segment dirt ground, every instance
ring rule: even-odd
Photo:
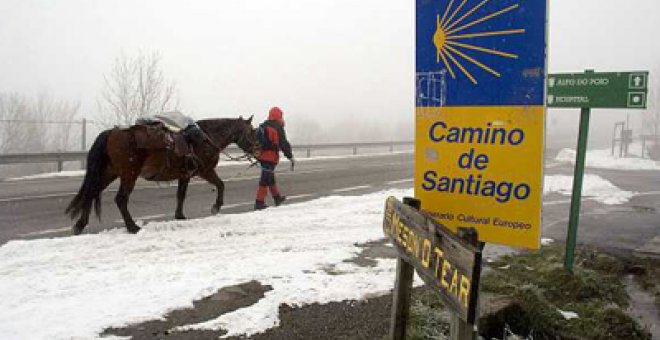
[[[312,304],[299,307],[280,305],[279,310],[280,325],[265,332],[248,337],[233,337],[228,339],[235,340],[241,339],[258,340],[272,339],[277,340],[321,340],[330,339],[353,340],[377,340],[384,339],[389,330],[392,295],[388,294],[359,301],[344,301],[325,304]],[[214,319],[221,315],[253,304],[260,300],[272,288],[255,281],[220,289],[216,294],[194,302],[194,308],[173,311],[160,320],[150,321],[121,328],[108,329],[101,335],[129,336],[136,340],[159,339],[216,339],[225,333],[221,331],[171,331],[174,327],[192,324]],[[625,285],[615,287],[622,295],[625,288],[631,299],[627,312],[632,315],[656,337],[657,331],[656,325],[660,294],[657,287],[658,269],[658,262],[650,260],[631,264],[629,258],[621,262],[612,258],[592,252],[584,252],[591,254],[584,265],[599,267],[603,264],[612,265],[622,271],[626,268],[639,268],[634,280],[628,275]],[[429,294],[428,289],[420,288],[414,289],[413,296],[411,336],[416,339],[427,339],[429,334],[415,335],[415,325],[421,322],[418,328],[434,328],[443,329],[441,315],[432,319],[417,320],[415,309],[423,308],[422,314],[434,315],[433,310],[438,308],[434,294]],[[363,252],[349,261],[364,266],[373,265],[375,258],[394,257],[394,249],[384,246],[383,242],[375,242],[369,244],[361,245]],[[491,271],[509,267],[496,262],[488,265]],[[535,271],[542,272],[540,264],[534,264]],[[527,256],[515,259],[527,263]],[[505,256],[497,261],[512,261]],[[558,255],[551,252],[550,256]],[[511,280],[500,280],[506,282]]]
[[[384,338],[388,331],[392,297],[390,293],[383,296],[371,298],[361,301],[346,301],[323,304],[313,304],[295,308],[287,305],[280,305],[279,310],[280,326],[248,338],[242,337],[233,337],[228,339],[252,339],[256,340],[269,339],[295,340],[332,339],[359,340],[357,339],[371,340]],[[195,302],[193,308],[177,310],[166,315],[163,320],[155,320],[120,328],[107,329],[102,335],[130,336],[135,340],[162,339],[182,340],[187,339],[216,339],[225,332],[201,331],[170,332],[172,328],[206,321],[255,303],[271,288],[255,281],[246,283],[221,289],[215,294]],[[362,266],[375,265],[374,258],[393,258],[395,254],[393,248],[384,246],[384,241],[360,245],[363,250],[359,255],[349,261]]]
[[[367,340],[382,339],[388,332],[392,295],[387,295],[360,301],[349,301],[335,302],[323,305],[313,304],[297,308],[282,304],[279,309],[280,326],[263,333],[248,337],[233,337],[228,339],[275,340],[307,340],[318,339]],[[107,329],[104,335],[131,336],[134,340],[163,339],[181,340],[186,339],[217,339],[224,332],[202,331],[170,332],[173,327],[204,321],[249,305],[258,301],[269,288],[253,281],[245,284],[221,289],[218,293],[194,303],[195,308],[178,310],[167,315],[165,320],[151,321],[122,328]]]

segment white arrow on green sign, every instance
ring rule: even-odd
[[[549,74],[547,85],[547,107],[564,108],[612,108],[645,109],[647,106],[648,84],[649,71],[642,71],[638,72],[599,72]]]

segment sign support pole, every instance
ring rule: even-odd
[[[468,323],[460,318],[458,314],[454,313],[450,313],[450,340],[471,340],[476,339],[477,331],[476,333],[474,329],[474,325]]]
[[[393,293],[393,303],[390,327],[390,339],[395,340],[405,340],[405,336],[409,317],[409,310],[413,280],[414,267],[398,256],[397,265],[395,287]]]
[[[396,278],[395,285],[393,292],[393,303],[390,326],[390,339],[395,340],[405,340],[406,331],[408,322],[412,288],[415,268],[398,255],[397,260]],[[403,202],[417,210],[421,208],[421,201],[409,197],[405,197]]]
[[[571,208],[570,212],[565,257],[565,269],[573,274],[574,256],[576,246],[577,234],[581,204],[581,198],[585,164],[589,128],[590,112],[590,108],[581,108],[581,112],[579,133],[576,160],[574,172],[573,188],[571,202]]]
[[[456,234],[445,226],[436,222],[427,213],[419,212],[421,201],[407,196],[402,203],[392,196],[386,200],[384,216],[383,229],[386,236],[394,245],[398,253],[396,279],[394,288],[389,340],[405,340],[411,301],[413,275],[416,271],[420,278],[427,284],[437,289],[439,299],[451,313],[450,326],[450,340],[475,340],[478,334],[475,326],[479,316],[478,300],[482,265],[482,255],[485,243],[478,241],[478,232],[473,228],[460,228]],[[419,240],[420,247],[412,252],[399,236],[405,232],[411,238]],[[449,275],[453,275],[452,284],[456,286],[456,292],[449,287],[445,271],[450,271]],[[441,267],[443,277],[437,276]],[[460,277],[460,288],[458,285],[456,277]]]

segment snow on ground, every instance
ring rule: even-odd
[[[607,180],[599,176],[591,174],[584,174],[582,193],[583,198],[591,198],[601,203],[610,205],[617,204],[622,204],[628,202],[635,194],[634,192],[622,190]],[[561,175],[546,175],[544,183],[544,195],[553,192],[568,196],[572,195],[572,188],[573,176]]]
[[[393,287],[395,267],[394,260],[379,260],[376,267],[360,267],[344,261],[361,252],[355,244],[382,238],[383,205],[387,196],[400,197],[413,194],[411,190],[391,190],[372,194],[351,197],[333,196],[263,211],[211,217],[188,221],[153,222],[145,225],[139,234],[131,235],[118,228],[101,233],[50,239],[12,241],[0,247],[0,339],[48,339],[95,338],[104,328],[138,322],[161,317],[173,309],[192,306],[192,301],[210,295],[221,288],[254,280],[273,287],[259,303],[196,326],[215,329],[223,327],[233,334],[261,332],[278,324],[278,308],[279,303],[300,304],[358,299],[386,292]]]
[[[15,181],[41,179],[70,177],[81,177],[85,175],[85,170],[73,170],[71,171],[66,171],[46,173],[24,176],[9,178],[2,180],[8,182]],[[405,150],[403,151],[397,151],[385,153],[374,153],[354,155],[342,155],[322,156],[318,156],[307,158],[296,158],[296,162],[301,162],[336,159],[373,157],[398,154],[411,154],[413,150]],[[232,161],[221,154],[221,159],[217,166],[217,167],[232,166],[249,166],[251,163],[247,161]],[[242,155],[235,154],[231,157],[239,157]]]
[[[586,167],[593,168],[598,168],[620,170],[660,170],[660,162],[647,159],[643,159],[637,156],[624,158],[618,157],[618,150],[615,150],[615,156],[611,155],[611,149],[604,149],[598,150],[587,151],[586,160]],[[576,151],[572,149],[562,149],[555,158],[556,161],[563,162],[575,163]],[[632,152],[632,155],[636,155],[641,154],[641,145],[639,148],[640,152]],[[636,144],[631,147],[633,151],[637,149]]]
[[[22,180],[45,179],[50,178],[73,177],[81,177],[85,175],[85,170],[73,170],[69,171],[65,171],[48,173],[44,173],[32,175],[17,177],[5,179],[4,181],[17,181]]]

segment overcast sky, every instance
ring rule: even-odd
[[[381,121],[386,132],[393,127],[412,126],[414,97],[414,0],[228,0],[184,1],[0,0],[0,92],[16,92],[29,95],[44,91],[58,97],[81,102],[83,115],[94,116],[104,73],[108,73],[114,59],[122,50],[130,55],[140,51],[161,51],[165,76],[177,82],[184,110],[197,118],[255,113],[260,120],[271,105],[281,106],[292,125],[297,120],[333,124],[351,119],[359,123],[365,121]],[[647,69],[660,71],[660,0],[552,0],[550,6],[550,71],[558,71]]]

